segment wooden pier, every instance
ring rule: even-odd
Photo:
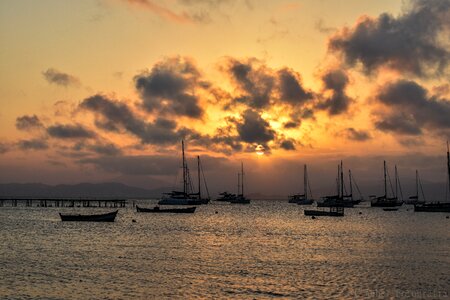
[[[59,198],[37,198],[33,199],[15,198],[0,198],[0,207],[81,207],[90,208],[103,207],[118,208],[122,208],[126,207],[127,203],[127,199],[87,199]]]

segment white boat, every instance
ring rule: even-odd
[[[182,141],[182,161],[183,167],[182,165],[183,171],[183,191],[171,191],[173,192],[163,194],[162,199],[157,203],[160,205],[200,205],[203,201],[196,195],[198,194],[189,193],[190,184],[189,175],[189,170],[185,158],[184,145],[184,141]]]

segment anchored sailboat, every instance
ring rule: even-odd
[[[450,202],[424,202],[426,203],[419,204],[415,204],[414,207],[414,211],[417,212],[450,212]],[[450,193],[450,159],[449,144],[447,140],[447,175],[446,200],[448,200],[447,198],[449,197]]]
[[[374,207],[392,207],[401,206],[403,203],[403,201],[398,201],[397,192],[397,188],[399,184],[398,177],[397,169],[395,166],[395,173],[396,191],[394,196],[390,198],[388,197],[387,192],[387,174],[386,161],[384,161],[384,195],[379,197],[377,197],[371,201],[371,206]],[[394,194],[393,190],[392,193]],[[392,185],[391,188],[392,190]]]
[[[230,203],[237,204],[248,204],[250,203],[250,199],[246,198],[244,195],[244,171],[243,164],[241,161],[241,173],[238,173],[238,195],[235,197],[229,200]]]
[[[304,166],[304,193],[302,194],[296,194],[289,196],[289,203],[296,203],[300,205],[309,205],[311,204],[315,201],[307,196],[312,196],[311,190],[309,185],[307,169],[306,163]],[[309,187],[310,195],[308,195],[308,194],[308,189]]]
[[[425,203],[426,201],[424,193],[420,179],[418,170],[416,170],[415,188],[415,195],[409,197],[409,199],[404,203],[409,204],[416,204]],[[421,192],[423,200],[420,200],[419,193],[419,187]]]
[[[182,140],[182,158],[183,180],[183,191],[173,191],[169,193],[164,193],[162,199],[157,203],[160,205],[199,205],[203,203],[198,197],[193,197],[192,193],[189,192],[192,190],[189,178],[189,170],[185,159],[184,142]]]

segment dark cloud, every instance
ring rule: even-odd
[[[414,81],[401,80],[381,87],[376,97],[379,102],[391,109],[391,112],[386,114],[379,114],[375,125],[379,129],[385,131],[392,131],[405,134],[414,135],[418,135],[422,133],[422,128],[433,130],[450,130],[450,101],[446,99],[430,96],[427,90]]]
[[[447,68],[450,56],[448,45],[448,37],[450,26],[450,0],[416,0],[410,2],[410,7],[397,17],[385,13],[376,18],[364,17],[352,28],[345,28],[330,39],[329,46],[331,50],[342,53],[347,64],[351,66],[361,63],[367,72],[372,72],[381,66],[385,66],[414,75],[421,76],[431,73],[436,75],[441,73]]]
[[[36,115],[28,116],[30,115],[23,115],[25,116],[17,117],[16,120],[16,127],[17,129],[26,131],[38,128],[42,128],[44,126]]]
[[[343,113],[347,111],[352,101],[352,99],[347,95],[345,90],[349,82],[349,78],[345,72],[341,70],[336,69],[334,70],[329,70],[324,73],[322,77],[322,80],[324,84],[325,91],[328,91],[331,95],[321,100],[317,107],[328,111],[329,115],[335,115]]]
[[[280,143],[280,147],[285,150],[296,150],[295,145],[293,140],[285,140]]]
[[[20,140],[17,145],[18,145],[19,149],[24,150],[43,150],[48,149],[49,146],[45,140],[36,139],[32,139],[30,140]]]
[[[62,139],[73,139],[92,138],[96,136],[97,135],[93,132],[83,127],[82,125],[78,124],[54,124],[56,125],[49,126],[47,129],[47,133],[52,137]]]
[[[195,95],[195,91],[199,86],[200,74],[193,62],[186,58],[177,57],[164,60],[154,65],[151,72],[145,72],[135,76],[135,86],[143,101],[143,107],[150,112],[156,111],[169,114],[194,118],[201,118],[204,112],[200,106],[198,97]]]
[[[321,33],[326,34],[331,34],[331,33],[336,31],[338,29],[334,27],[332,27],[325,25],[325,23],[323,19],[320,19],[315,22],[315,26],[314,26],[316,30],[317,30]]]
[[[96,122],[97,127],[110,131],[125,131],[134,135],[140,139],[142,143],[151,144],[173,144],[190,135],[195,133],[191,130],[184,128],[177,129],[177,125],[175,121],[170,120],[159,117],[153,122],[147,122],[138,117],[125,103],[110,99],[102,95],[96,95],[87,98],[80,104],[80,108],[88,110],[96,113],[98,118]]]
[[[247,143],[259,143],[263,144],[275,139],[276,133],[271,127],[269,123],[261,117],[259,113],[248,108],[242,115],[242,120],[237,121],[236,127],[239,134],[241,140]]]
[[[283,126],[285,129],[289,129],[296,128],[300,126],[300,122],[289,121],[289,122],[284,123]]]
[[[293,105],[298,105],[303,103],[309,100],[312,100],[314,96],[312,92],[306,90],[302,87],[300,75],[296,72],[287,68],[285,68],[278,71],[279,86],[280,92],[280,100],[287,102]]]
[[[96,158],[87,158],[78,160],[78,164],[91,164],[109,172],[115,172],[130,175],[171,175],[177,173],[180,165],[179,158],[175,156],[169,156],[153,155],[151,156],[120,156],[116,157],[110,156],[104,156]]]
[[[315,94],[303,87],[300,74],[289,68],[282,68],[278,70],[274,70],[268,67],[261,61],[254,58],[250,58],[245,60],[239,60],[232,58],[227,58],[223,70],[231,79],[236,88],[233,98],[233,104],[242,103],[254,109],[265,109],[273,105],[284,103],[291,105],[293,107],[301,107],[308,103],[315,98]]]
[[[73,76],[59,71],[53,68],[48,69],[42,73],[44,77],[49,83],[67,87],[67,86],[72,85],[79,85],[80,83],[79,79]]]
[[[265,66],[255,59],[250,59],[246,61],[240,61],[229,57],[226,64],[225,70],[231,77],[233,81],[243,93],[239,96],[235,97],[236,102],[244,103],[253,108],[258,109],[267,107],[270,103],[271,97],[275,83],[275,78],[272,71],[265,67]]]
[[[354,128],[346,128],[343,133],[344,133],[344,136],[351,140],[358,141],[365,141],[371,139],[371,136],[368,131],[362,130],[358,130]]]
[[[9,151],[10,151],[11,148],[10,145],[9,145],[5,143],[0,142],[0,154],[3,154]]]
[[[109,143],[101,143],[89,144],[82,142],[75,144],[72,148],[72,150],[77,151],[88,150],[96,153],[101,155],[112,156],[118,155],[122,153],[121,149],[118,148],[115,144]]]

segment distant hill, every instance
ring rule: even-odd
[[[169,188],[165,188],[150,190],[134,187],[119,183],[112,182],[108,183],[100,183],[96,184],[90,183],[81,183],[72,185],[62,184],[53,186],[39,183],[30,183],[22,184],[18,183],[0,184],[0,198],[155,198],[160,197],[162,192],[165,192],[171,190]]]

